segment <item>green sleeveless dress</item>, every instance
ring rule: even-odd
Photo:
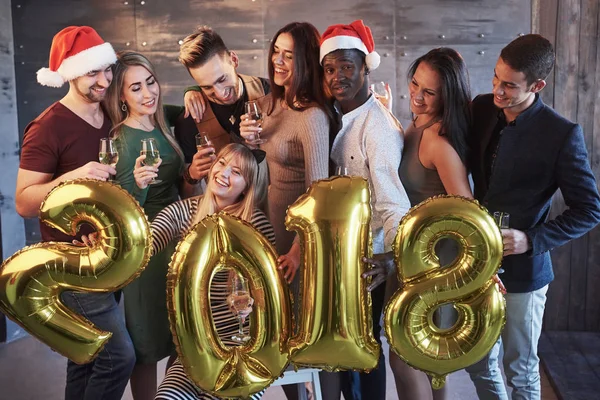
[[[143,208],[150,221],[164,208],[179,199],[178,186],[183,166],[183,160],[157,127],[150,132],[123,125],[116,140],[119,157],[116,179],[123,188],[133,195]],[[159,253],[153,256],[140,276],[123,289],[126,325],[134,345],[137,364],[147,364],[156,362],[175,353],[175,349],[169,325],[166,297],[166,279],[169,261],[177,243],[173,243]],[[140,156],[141,140],[147,138],[155,138],[162,162],[159,168],[158,177],[161,183],[150,185],[145,189],[139,189],[133,176],[136,158]],[[173,121],[183,111],[183,107],[165,106],[165,116],[167,121]]]

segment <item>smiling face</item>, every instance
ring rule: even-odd
[[[232,51],[228,54],[216,54],[201,66],[188,69],[191,75],[211,102],[218,104],[228,105],[236,102],[240,96],[238,77],[236,70],[238,63],[237,55]]]
[[[365,74],[364,56],[358,50],[348,49],[340,49],[327,54],[323,59],[323,65],[325,81],[327,86],[335,98],[342,106],[344,112],[348,112],[346,105],[355,103],[358,107],[367,100],[369,95],[368,84]]]
[[[247,184],[242,172],[240,164],[240,158],[234,154],[229,154],[224,157],[220,157],[213,165],[209,174],[208,190],[214,194],[220,209],[226,207],[239,201],[240,197],[246,188]]]
[[[142,66],[129,66],[124,74],[123,87],[120,100],[126,102],[130,114],[135,116],[152,115],[156,112],[160,93],[160,89],[158,83],[155,78],[147,69]]]
[[[290,33],[281,33],[277,38],[274,44],[271,60],[272,64],[272,68],[274,68],[274,83],[287,89],[291,83],[294,70],[293,51],[294,45],[294,41]]]
[[[427,62],[422,61],[418,66],[409,84],[410,102],[411,112],[417,116],[427,116],[434,118],[441,115],[441,108],[442,102],[441,91],[442,83],[441,78],[437,72]]]
[[[101,101],[105,98],[107,90],[111,83],[113,78],[112,66],[110,65],[99,70],[92,71],[85,75],[77,78],[71,81],[71,84],[76,93],[87,102],[96,103]]]
[[[516,71],[503,61],[504,60],[500,57],[497,62],[494,72],[493,85],[494,104],[507,112],[514,114],[518,114],[523,111],[531,105],[535,98],[535,93],[539,91],[546,83],[542,80],[529,84],[523,72]]]

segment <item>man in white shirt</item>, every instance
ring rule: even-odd
[[[330,157],[336,166],[346,168],[348,174],[365,178],[369,183],[371,191],[373,249],[374,259],[389,257],[400,220],[410,208],[410,202],[399,177],[399,169],[403,147],[403,128],[385,106],[369,92],[368,74],[379,65],[379,56],[374,50],[373,38],[370,29],[359,20],[347,25],[333,25],[323,33],[320,51],[320,57],[326,85],[335,98],[334,106],[339,117],[340,129],[333,141]],[[355,381],[353,391],[345,387],[344,394],[346,400],[364,398],[385,398],[385,361],[382,353],[377,368],[367,374],[360,374],[360,390]],[[380,342],[381,327],[380,322],[386,285],[381,285],[390,273],[394,273],[393,263],[387,262],[376,266],[362,277],[372,276],[373,280],[368,288],[372,296],[374,333],[376,341]],[[348,378],[349,372],[342,377]]]

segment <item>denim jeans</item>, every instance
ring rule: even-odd
[[[135,354],[132,342],[126,329],[123,314],[117,303],[113,293],[93,293],[65,292],[62,296],[63,303],[72,310],[86,318],[99,328],[103,330],[112,332],[112,336],[98,355],[93,361],[87,364],[79,365],[69,360],[67,367],[67,382],[65,392],[65,400],[119,400],[123,395],[135,363]]]
[[[498,363],[498,359],[501,345],[504,349],[503,364],[508,383],[513,389],[512,400],[541,400],[541,390],[539,370],[539,359],[537,355],[538,342],[541,334],[542,323],[548,285],[535,291],[524,293],[506,293],[506,324],[500,338],[487,356],[477,363],[466,369],[475,385],[479,399],[483,400],[494,399],[507,400],[508,396]]]
[[[346,400],[377,399],[385,399],[386,385],[386,366],[383,352],[381,350],[377,366],[369,373],[362,373],[354,371],[346,371],[340,372],[342,381],[341,383],[343,395]],[[377,342],[381,345],[381,332],[382,330],[381,319],[384,303],[386,284],[384,283],[377,287],[371,292],[372,300],[372,311],[373,333]]]

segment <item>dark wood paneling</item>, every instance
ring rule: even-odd
[[[538,19],[535,25],[541,34],[553,42],[556,50],[556,65],[553,73],[547,79],[548,84],[542,93],[543,100],[554,107],[560,114],[578,123],[582,126],[592,168],[597,180],[600,176],[600,139],[600,109],[599,105],[600,73],[599,35],[598,22],[600,13],[598,0],[536,0],[538,9],[533,11],[533,16]],[[600,261],[600,232],[597,228],[587,235],[553,251],[552,255],[556,280],[550,285],[544,323],[545,330],[585,330],[600,331],[600,303],[597,299],[597,289],[600,284],[600,272],[597,267]],[[564,211],[566,207],[562,197],[558,193],[554,198],[550,217],[552,218]]]
[[[178,51],[178,41],[194,31],[198,25],[209,25],[219,33],[228,47],[233,50],[241,49],[248,50],[263,50],[265,42],[264,28],[263,19],[263,0],[250,1],[246,0],[194,0],[190,1],[149,1],[142,5],[136,1],[136,24],[138,44],[138,51]]]
[[[397,2],[396,11],[396,39],[399,44],[403,41],[421,45],[425,44],[437,47],[447,46],[446,43],[455,44],[466,44],[495,43],[506,44],[516,37],[519,33],[529,33],[531,17],[530,12],[530,1],[524,0],[507,0],[500,2],[496,0],[403,0]],[[431,10],[424,14],[423,9]]]
[[[532,6],[532,17],[535,21],[534,24],[536,28],[535,32],[540,34],[548,39],[554,46],[556,43],[556,36],[558,12],[558,6],[559,0],[535,0]],[[542,91],[541,96],[542,100],[547,104],[552,107],[554,106],[554,81],[556,68],[554,68],[547,79],[547,87]]]

